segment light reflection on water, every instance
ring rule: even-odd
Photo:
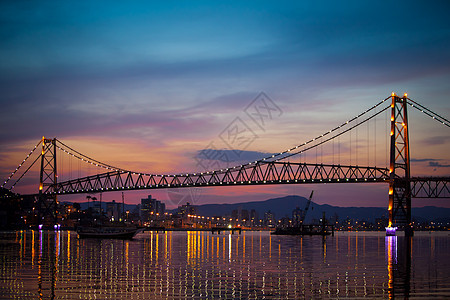
[[[152,232],[140,234],[132,241],[87,239],[78,239],[77,233],[68,231],[18,231],[0,233],[0,299],[123,299],[246,298],[254,299],[273,298],[382,298],[432,296],[439,298],[450,297],[450,236],[448,232],[434,233],[417,233],[414,238],[398,237],[385,237],[383,233],[339,233],[333,237],[272,236],[267,232],[244,232],[240,235],[224,233],[219,235],[201,231],[156,233]]]

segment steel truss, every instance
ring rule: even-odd
[[[411,192],[413,198],[450,198],[450,177],[432,177],[428,178],[414,177],[410,179],[411,183]]]
[[[49,190],[47,194],[65,194],[88,193],[123,190],[153,189],[170,188],[193,187],[247,185],[282,184],[327,183],[343,183],[356,182],[360,183],[377,182],[387,182],[389,178],[389,170],[385,168],[371,167],[318,164],[298,163],[274,161],[272,162],[260,162],[239,167],[216,171],[175,175],[154,175],[121,171],[115,171],[57,183],[57,188],[53,191]]]

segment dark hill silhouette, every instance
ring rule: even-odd
[[[274,214],[277,219],[281,218],[285,216],[292,217],[292,211],[297,207],[304,209],[307,203],[307,199],[300,196],[293,195],[283,197],[270,199],[265,201],[259,201],[230,204],[209,204],[197,206],[197,214],[208,216],[223,215],[231,215],[232,210],[241,209],[245,209],[249,211],[254,208],[261,219],[264,217],[264,213],[270,210]],[[337,214],[340,220],[348,218],[353,219],[372,221],[384,215],[387,216],[387,210],[383,208],[373,207],[338,207],[324,204],[324,205],[315,204],[312,200],[305,222],[309,222],[313,219],[321,219],[323,211],[328,218]]]
[[[292,217],[292,211],[297,207],[304,209],[308,200],[300,196],[293,195],[283,197],[270,199],[265,201],[258,201],[230,204],[208,204],[197,206],[197,214],[207,216],[220,216],[231,215],[232,211],[236,209],[256,210],[260,219],[264,218],[264,213],[270,210],[278,220],[285,216]],[[321,219],[323,211],[328,218],[333,217],[336,213],[340,220],[351,219],[356,220],[374,222],[376,218],[388,217],[388,213],[387,208],[373,207],[338,207],[325,204],[321,205],[317,204],[312,201],[311,206],[308,212],[305,222],[310,222],[314,219]],[[427,221],[450,222],[450,208],[429,206],[425,207],[412,209],[412,216],[419,221]]]

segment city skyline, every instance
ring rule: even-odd
[[[317,4],[257,2],[191,3],[92,2],[88,3],[47,1],[38,3],[1,2],[0,89],[2,110],[0,114],[0,179],[7,178],[41,137],[57,138],[79,151],[100,161],[129,170],[160,174],[204,171],[197,159],[206,150],[240,151],[239,158],[229,162],[239,165],[289,148],[312,138],[352,118],[395,92],[401,96],[406,92],[413,99],[447,118],[450,114],[449,98],[450,92],[450,25],[445,14],[449,7],[447,3],[398,2],[389,4],[349,2],[344,6],[330,1]],[[387,184],[336,185],[293,185],[141,191],[128,192],[125,198],[139,200],[150,193],[170,207],[186,197],[197,204],[254,201],[295,194],[306,196],[314,189],[317,203],[345,206],[387,206]],[[450,165],[448,129],[410,108],[412,176],[449,176]],[[224,143],[222,133],[238,118],[255,133],[254,141],[242,148]],[[275,114],[266,125],[260,126],[245,113],[248,107],[262,93],[272,102]],[[381,138],[375,158],[375,163],[385,164],[385,125],[379,125],[376,132]],[[413,199],[413,206],[432,205],[450,207],[445,199]],[[120,199],[119,195],[103,193],[104,200]],[[84,195],[59,198],[82,201]],[[209,165],[216,166],[224,162],[217,158]],[[349,150],[342,148],[342,156]]]

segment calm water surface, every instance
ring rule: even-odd
[[[383,233],[338,233],[333,237],[318,237],[272,236],[267,232],[244,232],[240,234],[197,232],[140,233],[133,241],[111,240],[79,239],[74,231],[19,231],[0,233],[0,299],[203,299],[232,298],[249,299],[374,298],[378,299],[399,298],[450,298],[450,236],[448,232],[432,233],[417,233],[413,238],[397,237],[385,237]]]

